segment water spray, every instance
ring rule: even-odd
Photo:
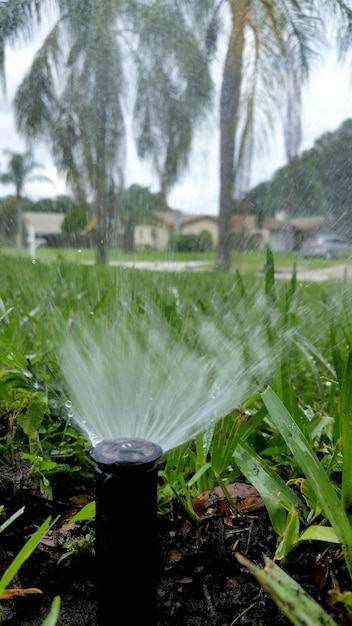
[[[117,611],[124,609],[128,622],[132,625],[147,623],[151,626],[157,625],[157,460],[163,455],[160,446],[144,439],[136,438],[121,438],[110,440],[103,440],[93,448],[92,457],[97,464],[96,475],[96,538],[97,584],[99,626],[111,626]]]

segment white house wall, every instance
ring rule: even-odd
[[[169,238],[169,231],[167,227],[163,225],[159,226],[154,226],[147,224],[137,225],[134,230],[134,241],[136,249],[152,249],[160,251],[165,251],[167,249]]]
[[[183,224],[181,224],[180,232],[183,234],[190,234],[199,235],[203,231],[209,232],[212,238],[212,246],[214,250],[217,246],[218,242],[218,226],[217,222],[205,218],[203,219],[198,219],[194,221]]]

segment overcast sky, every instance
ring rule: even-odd
[[[336,130],[344,120],[352,116],[352,90],[350,80],[350,66],[339,67],[335,56],[330,54],[313,74],[309,84],[303,91],[303,131],[301,152],[311,147],[316,139],[326,132]],[[168,200],[171,207],[190,213],[218,214],[219,178],[219,137],[215,112],[200,131],[195,139],[190,168],[170,194]],[[4,148],[20,153],[27,149],[24,141],[16,134],[11,104],[16,88],[29,66],[35,46],[22,44],[7,50],[6,64],[7,96],[0,92],[0,171],[6,171],[7,159],[3,152]],[[285,157],[282,133],[278,119],[277,129],[272,135],[272,141],[265,154],[254,158],[252,170],[252,185],[270,178],[276,169],[285,164]],[[44,197],[55,196],[67,192],[64,181],[59,178],[46,149],[39,145],[34,154],[36,160],[45,166],[45,174],[53,180],[53,184],[38,182],[26,185],[25,193],[34,200]],[[126,184],[139,183],[156,190],[153,174],[146,164],[138,163],[131,142],[128,143],[128,165],[126,175]],[[12,187],[0,185],[0,195],[12,194]],[[219,80],[221,71],[219,66]]]

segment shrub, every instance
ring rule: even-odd
[[[197,234],[174,234],[170,236],[168,247],[168,250],[174,252],[207,252],[212,249],[212,239],[211,235],[208,231],[204,230]]]
[[[87,210],[81,209],[72,209],[66,214],[62,224],[62,233],[77,233],[82,231],[86,227],[89,222],[91,218],[90,214]]]

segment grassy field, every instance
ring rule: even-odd
[[[150,251],[138,251],[133,254],[126,254],[118,249],[111,249],[109,256],[109,261],[122,263],[132,261],[191,261],[199,260],[208,264],[209,270],[213,270],[216,260],[216,252],[202,253],[177,253]],[[39,261],[63,261],[74,263],[95,262],[95,251],[88,249],[62,249],[39,247],[36,251],[35,258]],[[275,267],[293,268],[295,264],[299,268],[314,269],[326,267],[338,264],[342,260],[304,259],[299,252],[288,253],[280,252],[273,252]],[[265,250],[259,251],[234,251],[232,257],[232,270],[243,272],[262,272],[265,266],[266,254]],[[28,259],[30,255],[28,248],[20,251],[15,248],[1,248],[1,254],[5,256]],[[343,259],[343,263],[352,264],[352,259]]]
[[[0,466],[15,468],[21,458],[29,464],[28,480],[32,481],[33,491],[52,499],[59,487],[94,479],[93,465],[86,454],[91,445],[84,426],[88,420],[104,439],[110,435],[111,417],[119,421],[118,437],[127,424],[134,423],[139,436],[161,441],[166,452],[160,466],[158,496],[159,510],[167,510],[175,496],[194,519],[190,498],[219,484],[224,491],[230,482],[245,481],[256,487],[264,500],[277,538],[276,562],[285,561],[307,541],[335,542],[341,546],[352,581],[352,529],[350,515],[352,504],[352,446],[352,285],[347,283],[302,284],[292,280],[275,280],[275,266],[312,268],[329,265],[321,261],[305,261],[298,256],[260,252],[234,254],[233,269],[240,271],[226,274],[212,272],[160,273],[115,266],[84,265],[78,262],[95,258],[93,253],[42,248],[34,264],[26,251],[2,251],[0,297],[0,406],[3,419],[0,434]],[[140,254],[128,257],[114,251],[114,260],[187,260],[195,256]],[[201,255],[201,259],[214,265],[214,256]],[[322,623],[307,615],[305,623]],[[297,597],[293,595],[291,605],[297,605]]]

